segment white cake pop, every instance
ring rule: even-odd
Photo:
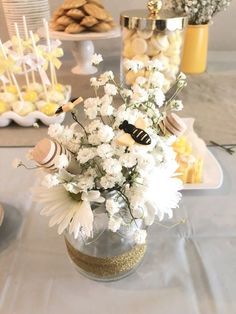
[[[18,114],[18,115],[25,116],[34,111],[35,111],[36,108],[34,104],[30,102],[24,101],[18,101],[14,103],[13,103],[12,107],[14,112]]]

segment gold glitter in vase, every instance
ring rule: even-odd
[[[65,239],[65,242],[67,247],[68,253],[73,262],[80,268],[84,271],[93,275],[95,275],[101,278],[106,278],[114,276],[120,276],[125,273],[129,272],[131,270],[140,263],[146,251],[146,244],[141,245],[137,245],[132,248],[127,252],[120,255],[109,257],[104,258],[91,256],[82,253],[76,249]]]

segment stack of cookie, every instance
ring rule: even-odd
[[[88,31],[89,32],[106,32],[112,29],[115,25],[112,17],[106,10],[102,4],[100,0],[66,0],[53,14],[50,26],[51,30],[65,32],[71,34],[76,34]]]

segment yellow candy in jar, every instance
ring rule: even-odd
[[[54,90],[58,91],[59,92],[63,93],[65,88],[62,84],[57,83],[57,84],[54,85]]]
[[[7,86],[6,87],[6,91],[10,93],[17,94],[17,89],[15,85],[9,85]]]
[[[128,85],[132,85],[134,84],[136,79],[138,78],[136,77],[143,76],[141,77],[145,76],[145,70],[141,70],[136,73],[132,71],[128,71],[126,75],[126,84]]]
[[[130,41],[127,40],[124,46],[123,55],[126,59],[127,58],[131,59],[135,56],[135,52],[134,54]]]
[[[58,106],[58,105],[54,103],[47,103],[39,110],[43,113],[49,116],[51,116],[55,115],[56,110],[57,112]]]
[[[10,109],[9,105],[6,103],[2,101],[0,101],[0,114],[4,114],[2,113],[9,111]]]
[[[38,99],[38,94],[34,91],[32,91],[28,90],[28,92],[27,90],[23,96],[23,99],[26,101],[32,102],[36,102]]]

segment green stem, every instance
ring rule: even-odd
[[[122,190],[117,189],[117,191],[121,196],[126,203],[129,210],[131,216],[137,227],[138,227],[137,223],[136,222],[136,218],[133,216],[132,211],[130,205],[130,203],[126,195],[122,192],[120,191]]]
[[[70,113],[72,114],[72,117],[74,121],[76,121],[83,130],[88,140],[88,133],[86,131],[84,126],[79,122],[75,113],[74,112]]]

